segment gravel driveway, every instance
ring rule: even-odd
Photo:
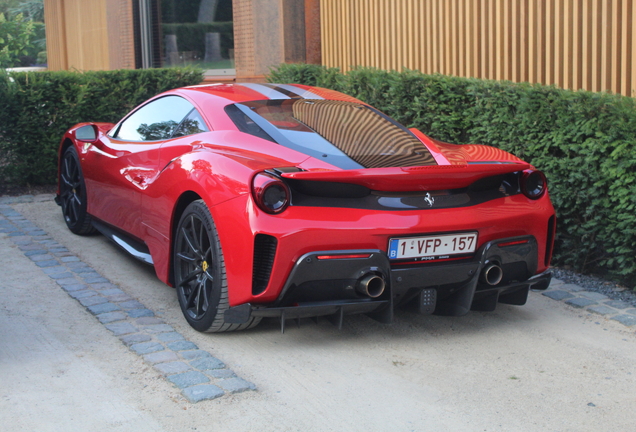
[[[196,333],[183,321],[174,290],[158,281],[152,270],[123,254],[101,236],[80,238],[67,232],[58,207],[50,200],[12,206],[75,256],[179,334],[226,365],[228,370],[257,387],[257,391],[230,392],[213,400],[191,403],[180,389],[143,356],[133,350],[101,323],[91,311],[70,296],[5,234],[0,234],[0,328],[0,421],[5,431],[41,430],[46,431],[102,430],[115,431],[212,431],[243,430],[276,431],[573,431],[632,430],[636,419],[633,408],[636,401],[636,336],[634,328],[533,292],[524,307],[502,305],[493,313],[472,312],[463,317],[422,316],[398,311],[394,324],[386,326],[360,315],[347,318],[340,332],[324,319],[317,324],[302,320],[300,328],[289,324],[285,334],[280,334],[278,322],[265,322],[252,331],[216,335]]]

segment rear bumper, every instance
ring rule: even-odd
[[[392,321],[394,308],[400,306],[410,306],[420,313],[431,313],[456,316],[464,315],[470,310],[490,311],[495,309],[497,303],[524,305],[530,289],[542,290],[547,288],[552,277],[549,271],[536,275],[538,250],[537,242],[533,236],[523,236],[492,241],[483,245],[471,259],[447,263],[434,263],[406,266],[392,264],[383,250],[356,250],[322,251],[307,253],[297,261],[277,300],[270,304],[255,304],[247,303],[230,308],[225,313],[225,321],[233,323],[247,322],[251,317],[276,317],[282,320],[322,316],[329,316],[341,324],[343,316],[358,313],[365,313],[379,321],[387,323]],[[370,274],[381,277],[386,285],[384,292],[376,298],[361,295],[355,288],[362,278]],[[502,270],[501,282],[493,285],[488,284],[480,276],[486,267],[491,265],[499,266]]]

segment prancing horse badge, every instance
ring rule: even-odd
[[[424,198],[424,201],[430,206],[428,207],[432,207],[434,203],[434,199],[431,195],[431,194],[427,192]]]

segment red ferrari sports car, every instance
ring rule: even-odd
[[[175,287],[185,319],[198,331],[219,332],[251,328],[264,317],[279,317],[284,330],[285,319],[326,316],[341,327],[343,316],[361,312],[384,323],[391,322],[395,307],[406,306],[422,314],[464,315],[470,310],[490,311],[499,303],[524,305],[530,289],[546,289],[551,277],[549,267],[555,231],[555,212],[548,196],[545,176],[527,163],[499,149],[481,145],[454,145],[435,140],[414,129],[407,129],[374,108],[354,98],[332,90],[301,85],[247,84],[194,86],[167,91],[145,102],[117,123],[82,123],[71,128],[62,138],[59,153],[59,186],[57,199],[69,230],[80,235],[98,230],[135,257],[154,266],[159,279]]]

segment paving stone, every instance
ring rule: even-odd
[[[549,291],[541,293],[545,296],[546,296],[555,300],[562,300],[575,297],[573,295],[566,291],[556,290],[554,291]]]
[[[622,315],[618,315],[611,318],[613,320],[615,320],[627,326],[635,326],[636,324],[636,316],[634,315],[620,314]]]
[[[108,295],[106,296],[109,300],[113,302],[118,303],[131,300],[131,297],[126,294],[120,294],[118,295]],[[103,294],[103,291],[99,292]]]
[[[127,312],[129,316],[133,318],[146,317],[150,317],[154,316],[154,312],[148,309],[136,309],[132,310],[128,310]]]
[[[124,313],[115,311],[117,312],[109,312],[97,315],[98,320],[103,324],[118,321],[120,321],[127,318],[127,317]]]
[[[222,381],[217,382],[218,386],[230,393],[238,393],[250,390],[255,390],[256,386],[252,383],[238,377],[221,380]]]
[[[73,274],[69,272],[65,272],[63,273],[59,273],[49,274],[48,276],[52,279],[56,280],[61,279],[68,279],[73,277]]]
[[[577,292],[584,291],[584,288],[578,285],[574,284],[564,284],[559,287],[560,290],[563,290],[571,292]]]
[[[224,391],[218,387],[214,385],[210,384],[198,385],[191,387],[186,388],[181,392],[191,403],[195,403],[206,400],[210,400],[215,399],[224,395]]]
[[[130,348],[136,352],[136,353],[141,355],[164,350],[164,346],[156,342],[140,342],[142,343],[137,343],[130,346]]]
[[[105,283],[92,283],[90,284],[93,289],[100,290],[105,290],[109,289],[118,288],[115,284],[108,282]]]
[[[78,301],[84,306],[90,306],[102,304],[108,302],[108,300],[98,295],[95,295],[90,297],[82,298]]]
[[[596,303],[594,300],[586,299],[588,298],[576,297],[578,298],[574,298],[567,300],[566,299],[566,303],[572,306],[579,308],[581,308],[592,305]]]
[[[584,291],[582,291],[578,293],[579,295],[588,299],[594,300],[597,301],[604,300],[608,298],[607,296],[600,293],[594,292]]]
[[[92,296],[94,296],[97,294],[92,290],[78,290],[74,291],[69,291],[68,294],[72,297],[76,299],[79,299]]]
[[[106,303],[99,304],[92,306],[88,306],[87,308],[92,314],[96,315],[108,312],[119,310],[119,307],[112,303],[108,302]]]
[[[66,252],[70,252],[69,251],[67,248],[63,247],[52,247],[54,248],[50,248],[49,250],[54,253]]]
[[[162,319],[154,317],[143,317],[136,320],[135,323],[142,326],[155,325],[159,324],[163,324],[165,323]]]
[[[32,261],[36,262],[45,261],[49,261],[54,259],[51,255],[45,252],[46,253],[39,253],[42,251],[39,250],[35,251],[30,251],[31,255],[27,255]]]
[[[69,255],[71,256],[62,257],[60,260],[63,262],[68,263],[74,262],[78,262],[80,261],[78,257],[73,255]]]
[[[59,266],[55,266],[47,268],[42,269],[43,273],[49,275],[65,273],[69,273],[67,268],[65,266],[57,265]]]
[[[96,277],[86,277],[82,275],[82,277],[86,283],[92,284],[93,283],[103,283],[108,282],[108,279],[105,278],[100,276]]]
[[[105,327],[111,331],[117,336],[138,332],[138,329],[133,326],[132,324],[123,322],[125,323],[118,323],[106,324]]]
[[[159,324],[155,325],[149,325],[145,327],[144,328],[145,331],[151,333],[156,333],[171,332],[175,331],[173,327],[169,325],[165,324]]]
[[[611,300],[611,301],[604,302],[604,304],[613,308],[620,309],[626,309],[630,307],[630,304],[620,301],[615,300]]]
[[[597,305],[599,306],[591,306],[586,310],[602,315],[612,315],[617,313],[618,311],[615,309],[607,306],[601,305]]]
[[[149,341],[152,339],[150,335],[139,333],[135,333],[133,334],[128,334],[121,336],[120,335],[120,339],[125,345],[129,346],[137,343]],[[173,354],[175,354],[167,350],[166,352]]]
[[[171,362],[179,360],[178,356],[174,352],[165,350],[145,355],[143,357],[145,361],[154,365],[158,363]]]
[[[87,285],[79,283],[78,281],[74,280],[73,279],[73,283],[62,283],[61,284],[59,280],[55,281],[66,291],[70,293],[75,291],[84,290],[87,288]]]
[[[34,263],[39,267],[45,268],[46,267],[51,267],[59,265],[58,261],[56,260],[47,260],[43,261],[39,261]]]
[[[189,341],[181,341],[171,342],[167,344],[168,348],[174,351],[176,351],[197,350],[199,348],[195,344]]]
[[[627,310],[626,313],[636,315],[636,309],[629,309],[631,310]]]
[[[180,333],[176,332],[171,332],[169,333],[162,333],[157,336],[158,339],[164,342],[171,342],[180,341],[184,340],[184,338]]]
[[[80,284],[82,283],[81,282],[74,278],[63,278],[65,279],[60,279],[56,280],[56,284],[57,283],[63,287],[66,285],[76,285]],[[83,286],[87,286],[83,284],[82,284]]]
[[[143,304],[142,305],[139,301],[133,300],[129,301],[119,303],[119,305],[122,309],[126,310],[131,309],[140,309],[145,308]],[[112,290],[107,290],[110,291]]]
[[[232,370],[223,368],[225,369],[208,370],[206,373],[211,376],[218,379],[225,379],[232,378],[236,377],[236,375]]]
[[[73,273],[80,275],[80,276],[85,273],[91,272],[93,270],[89,267],[81,267],[77,268],[74,268],[72,269]]]
[[[191,370],[191,367],[186,363],[182,361],[173,361],[175,362],[170,362],[155,364],[153,367],[165,375],[172,375],[177,374]]]
[[[210,357],[201,358],[191,361],[190,364],[195,368],[204,371],[219,369],[225,368],[226,366],[222,361],[214,357],[210,356]]]
[[[181,357],[187,360],[191,360],[201,358],[208,357],[212,357],[211,354],[206,351],[202,350],[195,350],[191,351],[180,351],[179,354]]]
[[[105,296],[113,296],[118,295],[125,294],[125,292],[118,288],[108,288],[110,289],[106,289],[100,290],[100,293]]]
[[[192,371],[187,372],[169,376],[166,378],[178,387],[182,389],[188,387],[209,382],[209,378],[200,372]]]

